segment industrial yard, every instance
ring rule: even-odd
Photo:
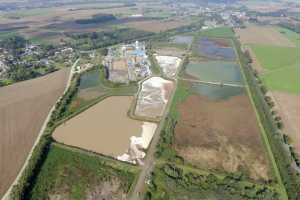
[[[145,43],[139,43],[137,40],[135,43],[131,44],[124,45],[120,45],[116,47],[111,48],[108,50],[108,54],[104,60],[103,64],[106,68],[106,75],[109,80],[115,83],[127,83],[140,80],[151,75],[150,66],[150,62],[146,54]]]

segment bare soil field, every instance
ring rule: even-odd
[[[300,156],[300,106],[299,101],[300,103],[300,95],[296,95],[290,94],[283,92],[278,92],[274,91],[272,93],[275,98],[277,104],[278,103],[279,108],[280,116],[282,116],[284,125],[284,132],[289,135],[292,141],[292,144],[297,152]]]
[[[135,111],[135,116],[150,118],[155,120],[160,118],[163,114],[167,103],[168,103],[171,93],[174,88],[174,83],[171,81],[166,80],[159,77],[153,77],[143,82],[141,90],[138,95],[136,108]]]
[[[279,31],[272,27],[264,27],[251,25],[244,29],[235,29],[236,34],[240,37],[240,41],[244,44],[255,44],[272,45],[286,47],[297,47],[292,42],[282,35]]]
[[[140,30],[152,32],[157,32],[166,31],[172,29],[174,29],[181,26],[188,25],[189,23],[188,21],[178,20],[163,21],[157,20],[151,20],[147,21],[135,22],[130,22],[124,25],[130,26],[128,27],[134,28]]]
[[[43,124],[51,108],[62,94],[65,88],[70,70],[68,69],[64,69],[57,72],[52,73],[46,76],[39,78],[14,84],[6,87],[0,88],[0,125],[1,129],[0,134],[0,195],[1,197],[15,179],[36,139]]]
[[[252,179],[257,180],[268,180],[270,177],[268,162],[260,137],[260,132],[252,106],[247,95],[243,95],[233,96],[228,99],[220,100],[211,99],[206,96],[200,95],[190,95],[185,101],[178,105],[178,110],[180,114],[180,118],[175,129],[175,142],[174,146],[180,156],[193,165],[202,168],[206,168],[212,170],[218,170],[230,172],[243,171]]]

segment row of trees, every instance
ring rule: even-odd
[[[192,196],[195,198],[196,196],[200,197],[209,194],[213,194],[216,198],[229,199],[249,199],[256,200],[260,199],[269,200],[274,200],[279,199],[278,193],[273,188],[261,185],[254,184],[249,182],[243,182],[242,173],[236,173],[228,174],[223,177],[217,176],[211,173],[207,174],[201,174],[187,170],[175,165],[170,163],[166,163],[153,172],[152,176],[152,180],[149,185],[148,190],[144,198],[146,200],[153,200],[157,199],[158,194],[172,192],[171,190],[182,191],[181,195],[189,196],[188,192],[189,193],[196,193]],[[156,180],[164,180],[163,184]],[[168,195],[172,197],[172,194]],[[174,187],[176,184],[176,188]]]
[[[299,175],[292,166],[293,158],[290,152],[285,149],[284,139],[283,135],[280,130],[283,126],[283,123],[278,123],[278,119],[282,119],[277,115],[277,112],[272,109],[274,105],[268,96],[266,96],[267,92],[267,88],[262,84],[260,79],[257,78],[257,72],[254,71],[251,65],[250,59],[247,58],[245,54],[241,50],[241,46],[239,42],[235,40],[235,45],[245,73],[247,81],[253,97],[254,102],[259,113],[261,122],[267,134],[268,140],[275,158],[278,169],[280,174],[280,178],[281,178],[290,200],[296,200],[300,199],[300,186]]]
[[[19,181],[13,188],[10,196],[12,200],[22,200],[27,199],[28,195],[32,188],[35,180],[47,156],[52,141],[51,134],[62,118],[65,115],[66,109],[70,100],[74,95],[78,88],[78,80],[79,82],[78,76],[74,76],[70,88],[58,102],[56,103],[55,108],[48,123],[45,131],[42,137],[36,147],[35,147],[27,166],[21,176]]]
[[[83,50],[88,50],[97,49],[117,44],[122,42],[126,42],[125,43],[143,39],[153,35],[153,33],[146,32],[128,28],[123,28],[125,29],[121,29],[113,31],[108,31],[98,32],[79,34],[67,34],[67,36],[72,38],[71,46],[78,49]]]

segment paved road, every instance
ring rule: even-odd
[[[190,79],[182,78],[178,78],[181,80],[193,82],[205,84],[214,85],[224,86],[239,87],[243,88],[245,87],[244,85],[234,84],[229,83],[217,82],[209,81],[205,81]]]
[[[32,155],[34,148],[36,147],[40,140],[45,130],[50,119],[51,115],[55,108],[56,103],[55,103],[49,112],[46,119],[43,124],[43,125],[40,130],[39,134],[30,152],[28,155],[26,160],[23,166],[19,172],[16,178],[10,187],[2,198],[2,200],[10,200],[10,196],[9,198],[12,189],[18,182],[27,166],[30,159]],[[66,85],[65,90],[63,94],[67,91],[70,86],[72,78],[74,74],[75,70],[75,68],[80,59],[77,59],[72,66],[70,72],[67,84]],[[56,101],[58,102],[60,99],[60,98]]]

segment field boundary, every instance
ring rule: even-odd
[[[39,143],[41,139],[44,134],[47,127],[47,125],[51,118],[51,116],[55,109],[57,104],[67,92],[71,84],[75,69],[76,66],[80,59],[77,59],[71,67],[69,77],[63,93],[60,98],[56,101],[50,110],[44,122],[36,139],[22,167],[14,181],[6,192],[2,198],[2,200],[9,200],[10,198],[10,196],[14,186],[16,186],[21,178],[27,166],[30,161],[35,148]]]
[[[244,78],[246,82],[246,89],[253,108],[255,112],[258,123],[261,130],[261,135],[263,136],[263,140],[266,146],[273,168],[274,172],[275,172],[276,178],[278,182],[280,191],[283,199],[288,200],[288,197],[286,189],[283,183],[279,169],[277,165],[277,163],[273,154],[270,142],[262,122],[261,116],[260,116],[253,98],[253,95],[249,85],[249,80],[246,75],[244,70],[245,66],[243,64],[242,66],[241,57],[241,53],[239,48],[239,50],[237,49],[238,47],[235,42],[235,48],[234,48],[237,53],[239,65],[241,69],[242,75]]]

